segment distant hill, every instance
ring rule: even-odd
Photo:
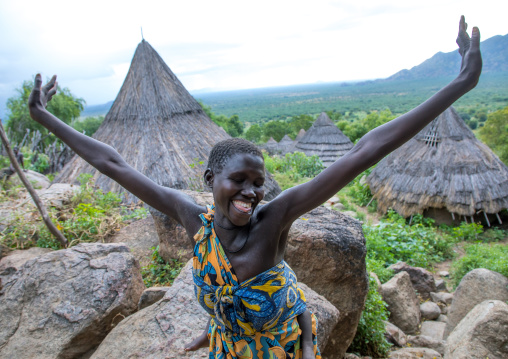
[[[333,110],[341,112],[382,110],[388,108],[395,114],[404,113],[425,100],[445,85],[458,74],[460,66],[460,56],[457,51],[446,53],[439,52],[424,62],[408,70],[402,70],[388,78],[354,83],[322,83],[268,88],[206,93],[193,93],[194,97],[211,107],[216,114],[223,114],[227,116],[239,115],[241,121],[254,123],[261,122],[303,114],[318,114],[323,111]],[[481,45],[483,60],[483,70],[478,86],[455,104],[459,112],[479,106],[489,111],[499,109],[508,106],[508,35],[498,35],[483,41]],[[92,116],[105,115],[111,106],[112,102],[106,104],[86,107],[81,116]]]
[[[461,61],[460,55],[457,50],[446,53],[439,52],[424,62],[408,70],[402,70],[384,80],[385,81],[410,80],[414,80],[454,76],[459,72]],[[481,42],[481,48],[483,60],[483,65],[482,74],[493,73],[508,73],[508,34],[503,36],[498,35]]]

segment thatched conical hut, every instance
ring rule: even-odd
[[[448,217],[455,218],[455,214],[470,217],[479,214],[488,221],[487,214],[495,214],[508,207],[508,169],[490,149],[478,140],[451,106],[427,126],[411,140],[382,160],[367,178],[367,182],[378,203],[378,210],[385,213],[390,207],[403,216],[408,217],[414,214],[421,214],[430,209],[445,209],[449,212]]]
[[[294,142],[288,135],[285,135],[277,145],[277,152],[282,155],[284,155],[290,151],[293,146]]]
[[[350,140],[330,119],[324,111],[320,115],[301,139],[294,145],[294,151],[299,151],[304,153],[308,156],[314,155],[318,155],[321,160],[326,167],[329,166],[346,153],[354,146]]]
[[[93,137],[114,147],[129,164],[159,184],[178,189],[202,189],[203,185],[202,174],[210,151],[214,144],[230,137],[226,132],[212,121],[204,112],[199,104],[189,93],[149,43],[143,40],[136,49],[129,71],[118,95],[104,121]],[[54,182],[74,183],[81,173],[92,173],[95,181],[103,190],[124,193],[127,202],[138,201],[135,197],[127,192],[117,183],[100,173],[76,155],[64,168]],[[267,200],[274,197],[281,191],[276,182],[270,179],[267,184]]]
[[[276,154],[278,144],[276,140],[272,137],[270,137],[270,138],[265,144],[265,145],[261,147],[266,150],[270,155],[272,155]]]
[[[303,137],[305,135],[306,131],[302,128],[298,133],[295,139],[295,143],[296,142],[300,141]]]

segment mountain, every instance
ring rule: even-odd
[[[455,76],[459,72],[461,61],[460,53],[456,50],[448,53],[439,52],[424,62],[408,70],[402,70],[382,81],[415,80]],[[481,42],[481,47],[483,62],[482,74],[493,73],[508,73],[508,34],[503,36],[498,35]]]

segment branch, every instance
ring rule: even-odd
[[[50,232],[57,238],[61,245],[65,248],[67,247],[68,241],[56,227],[50,219],[45,207],[39,198],[37,194],[28,180],[21,169],[10,146],[2,124],[0,119],[0,136],[3,144],[7,151],[11,163],[22,182],[30,194],[40,213],[44,221]]]

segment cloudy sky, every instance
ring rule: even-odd
[[[386,77],[402,69],[415,66],[439,51],[448,52],[456,49],[455,40],[460,15],[464,14],[469,25],[480,27],[483,40],[496,35],[508,34],[508,0],[427,0],[423,1],[389,0],[332,1],[318,0],[281,0],[233,1],[219,0],[111,1],[56,1],[0,0],[0,116],[6,117],[5,102],[23,82],[39,72],[46,78],[58,73],[60,86],[70,88],[74,95],[85,99],[88,105],[102,104],[115,98],[124,79],[136,47],[141,40],[141,26],[145,40],[151,44],[190,91],[239,89],[322,82],[360,80]]]

